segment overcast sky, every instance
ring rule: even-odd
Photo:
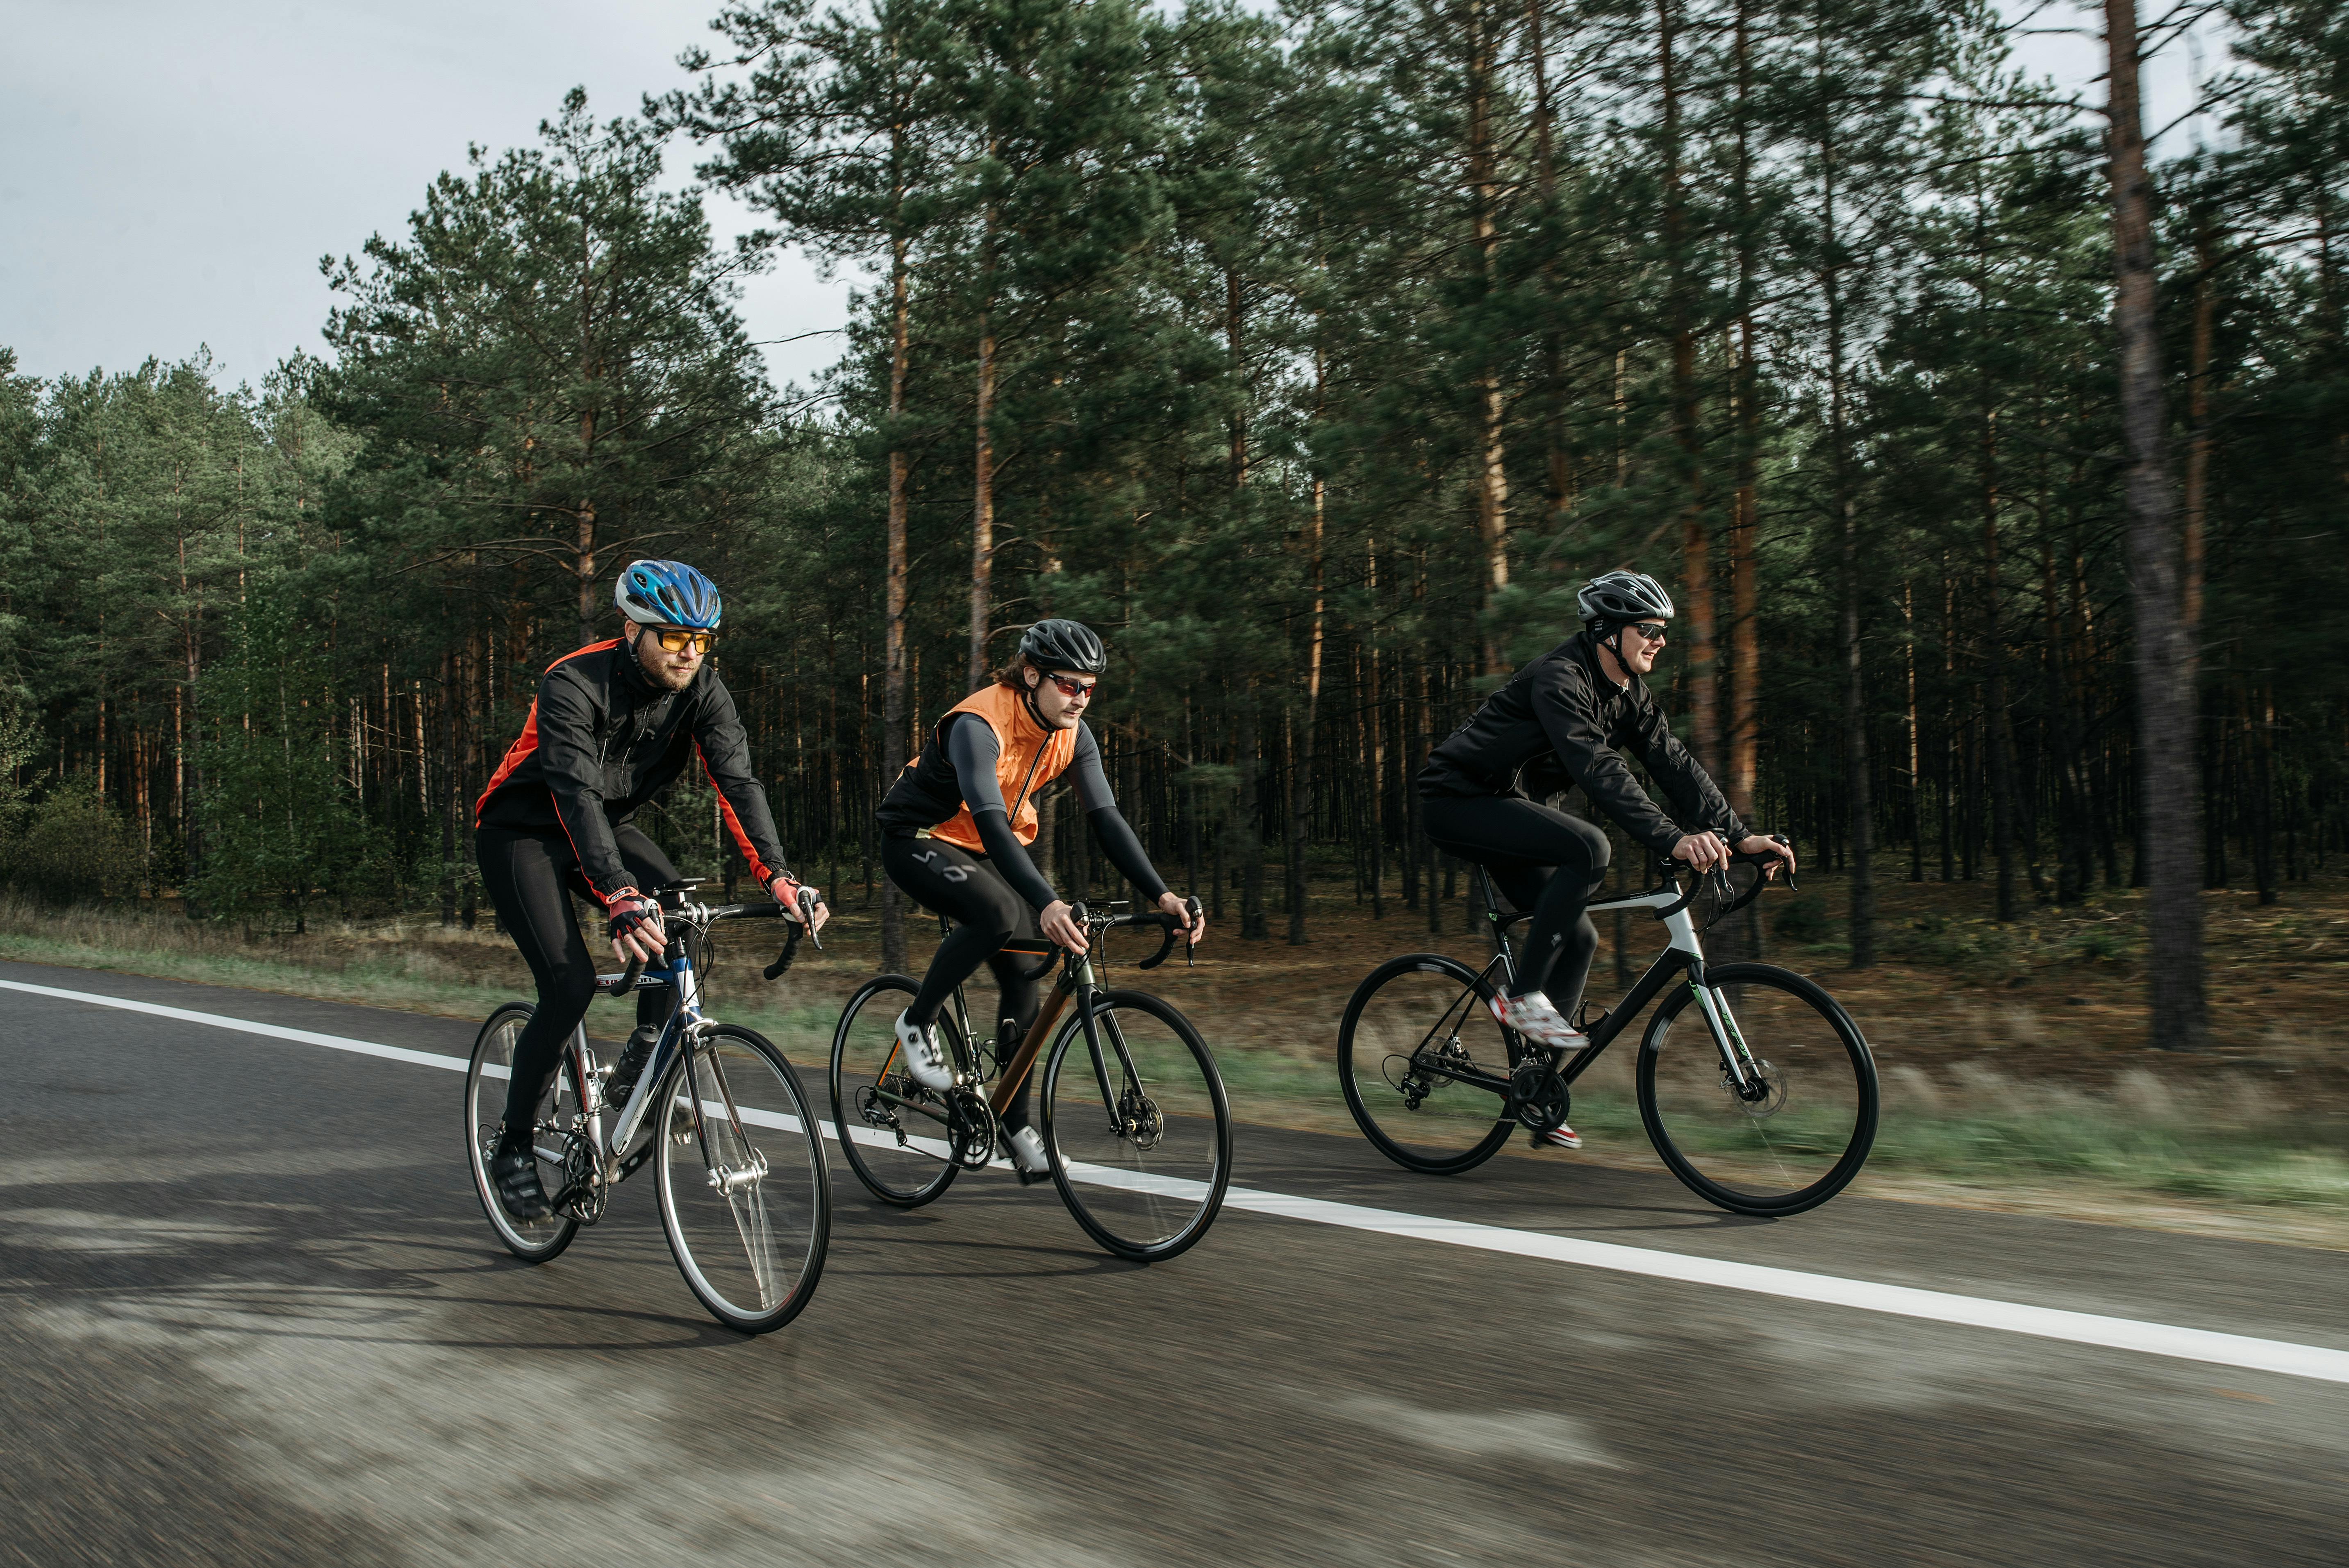
[[[373,232],[398,232],[437,172],[461,165],[469,140],[496,150],[530,141],[570,87],[584,84],[600,118],[634,111],[643,96],[682,84],[675,57],[703,39],[716,0],[0,0],[0,343],[18,351],[20,372],[41,376],[131,368],[150,354],[175,360],[208,344],[229,381],[255,380],[296,346],[319,351],[319,329],[333,301],[316,266],[320,254],[354,253]],[[793,255],[749,283],[743,308],[754,339],[822,335],[766,349],[776,379],[804,378],[835,358],[847,292]],[[2096,70],[2095,41],[2046,38],[2029,46],[2032,63],[2078,84]],[[2186,61],[2181,49],[2152,73],[2148,121],[2158,124],[2184,99]],[[749,225],[740,207],[714,197],[709,214],[721,238]],[[2059,5],[2049,23],[2087,26],[2086,13]]]

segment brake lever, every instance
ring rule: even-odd
[[[1204,918],[1204,907],[1198,897],[1195,894],[1187,897],[1185,904],[1186,913],[1190,923],[1185,934],[1185,964],[1187,968],[1195,967],[1194,951],[1195,947],[1195,934]]]
[[[761,972],[764,979],[771,983],[790,969],[795,959],[798,944],[804,938],[812,940],[817,952],[824,951],[820,937],[814,931],[813,911],[817,899],[812,890],[802,885],[794,902],[801,920],[789,923],[782,948],[776,960]]]
[[[795,902],[802,921],[798,928],[820,953],[824,950],[813,916],[819,900],[814,891],[802,884],[797,891]]]

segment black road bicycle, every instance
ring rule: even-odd
[[[1024,1037],[1012,1028],[976,1031],[960,986],[937,1024],[957,1075],[951,1088],[935,1091],[915,1082],[903,1068],[894,1026],[918,987],[912,976],[885,974],[866,983],[847,1002],[834,1033],[829,1093],[841,1148],[862,1183],[882,1202],[908,1209],[943,1195],[962,1170],[986,1168],[1008,1146],[999,1118],[1043,1054],[1036,1122],[1050,1157],[1051,1179],[1078,1224],[1113,1255],[1147,1263],[1172,1258],[1196,1243],[1213,1222],[1231,1177],[1231,1124],[1226,1092],[1212,1055],[1193,1024],[1170,1003],[1146,992],[1103,988],[1094,971],[1103,935],[1116,927],[1155,926],[1163,932],[1159,948],[1136,967],[1155,969],[1170,954],[1177,927],[1162,911],[1123,914],[1123,903],[1110,903],[1107,913],[1071,908],[1094,951],[1080,955],[1039,940],[1013,940],[1003,950],[1039,959],[1027,978],[1040,979],[1057,965],[1062,973]]]
[[[1572,1056],[1531,1043],[1498,1024],[1488,1004],[1516,973],[1508,933],[1530,913],[1499,914],[1489,880],[1478,867],[1496,951],[1481,970],[1438,953],[1412,954],[1385,962],[1363,981],[1347,1005],[1339,1033],[1338,1066],[1346,1102],[1365,1136],[1393,1161],[1416,1171],[1451,1175],[1471,1170],[1495,1154],[1518,1125],[1540,1134],[1567,1122],[1575,1080],[1661,996],[1640,1043],[1635,1078],[1639,1110],[1650,1140],[1668,1168],[1698,1195],[1732,1212],[1791,1216],[1826,1202],[1856,1177],[1871,1147],[1879,1111],[1877,1070],[1857,1025],[1826,990],[1804,975],[1764,962],[1707,964],[1691,904],[1709,885],[1723,897],[1706,928],[1751,903],[1767,883],[1759,872],[1741,894],[1722,870],[1679,886],[1682,864],[1659,861],[1660,885],[1640,895],[1589,904],[1589,912],[1646,907],[1666,926],[1670,945],[1613,1008],[1582,1026],[1590,1042]],[[1758,867],[1766,857],[1737,856],[1734,861]]]
[[[761,1035],[709,1018],[700,1006],[699,975],[709,931],[720,921],[781,916],[783,908],[771,903],[709,906],[692,902],[690,879],[657,890],[670,939],[660,967],[632,962],[622,975],[598,976],[597,992],[620,997],[640,987],[673,987],[678,1002],[627,1099],[613,1105],[605,1093],[610,1068],[598,1066],[582,1021],[538,1109],[533,1140],[554,1212],[536,1222],[517,1221],[499,1202],[488,1169],[501,1130],[515,1042],[534,1008],[511,1002],[491,1015],[476,1041],[463,1088],[470,1166],[483,1210],[506,1249],[528,1263],[551,1261],[602,1216],[616,1186],[649,1161],[655,1162],[660,1216],[672,1253],[690,1290],[722,1325],[747,1333],[766,1333],[792,1320],[812,1299],[829,1244],[830,1191],[819,1120],[786,1057]],[[799,913],[766,977],[773,980],[790,965],[814,901],[803,889]]]

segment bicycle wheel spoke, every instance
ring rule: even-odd
[[[1695,1191],[1724,1207],[1755,1212],[1791,1213],[1822,1202],[1849,1181],[1871,1144],[1876,1116],[1876,1087],[1872,1063],[1847,1019],[1807,983],[1764,965],[1735,965],[1715,971],[1717,991],[1726,1004],[1723,1018],[1744,1040],[1733,1075],[1699,1007],[1683,1000],[1661,1012],[1641,1053],[1640,1083],[1643,1109],[1661,1155]]]
[[[913,998],[913,984],[896,976],[874,980],[851,999],[836,1029],[830,1073],[831,1108],[843,1154],[865,1188],[888,1202],[906,1207],[931,1200],[944,1191],[957,1171],[950,1160],[946,1103],[941,1096],[920,1087],[906,1075],[895,1037],[895,1020]]]
[[[1507,1138],[1506,1095],[1497,1088],[1511,1071],[1507,1040],[1475,985],[1475,973],[1449,959],[1416,954],[1381,966],[1358,989],[1340,1029],[1340,1070],[1348,1102],[1366,1135],[1391,1158],[1412,1169],[1456,1171],[1484,1160]]]
[[[515,1046],[532,1009],[517,1005],[500,1009],[485,1026],[470,1061],[464,1088],[468,1161],[484,1212],[508,1250],[529,1262],[544,1262],[563,1251],[576,1233],[579,1222],[560,1208],[538,1221],[516,1220],[499,1202],[488,1174],[488,1162],[504,1115]],[[534,1119],[539,1125],[568,1127],[579,1109],[578,1088],[567,1053],[551,1088],[541,1099]],[[532,1140],[541,1152],[539,1170],[542,1185],[552,1199],[561,1197],[565,1181],[559,1139],[542,1131]]]
[[[778,1326],[803,1303],[821,1264],[828,1220],[820,1128],[781,1057],[753,1034],[724,1026],[709,1031],[703,1048],[672,1073],[652,1114],[661,1118],[660,1193],[663,1219],[681,1271],[695,1292],[721,1321],[755,1331]]]
[[[1059,1160],[1062,1195],[1090,1234],[1121,1255],[1154,1258],[1173,1255],[1194,1243],[1212,1220],[1229,1174],[1229,1119],[1220,1084],[1205,1047],[1173,1006],[1138,993],[1110,993],[1095,1014],[1095,1034],[1090,1042],[1078,1019],[1071,1018],[1057,1039],[1043,1084],[1044,1114]]]

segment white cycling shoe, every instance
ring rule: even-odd
[[[1014,1168],[1023,1183],[1049,1176],[1050,1172],[1050,1156],[1038,1130],[1031,1125],[1012,1132],[1008,1139]]]
[[[953,1070],[936,1039],[936,1026],[916,1027],[908,1023],[905,1014],[901,1012],[895,1024],[895,1037],[905,1070],[917,1084],[938,1091],[953,1087]]]
[[[1517,996],[1496,994],[1487,1005],[1497,1022],[1534,1043],[1554,1048],[1578,1049],[1588,1044],[1588,1037],[1573,1027],[1542,991]]]

